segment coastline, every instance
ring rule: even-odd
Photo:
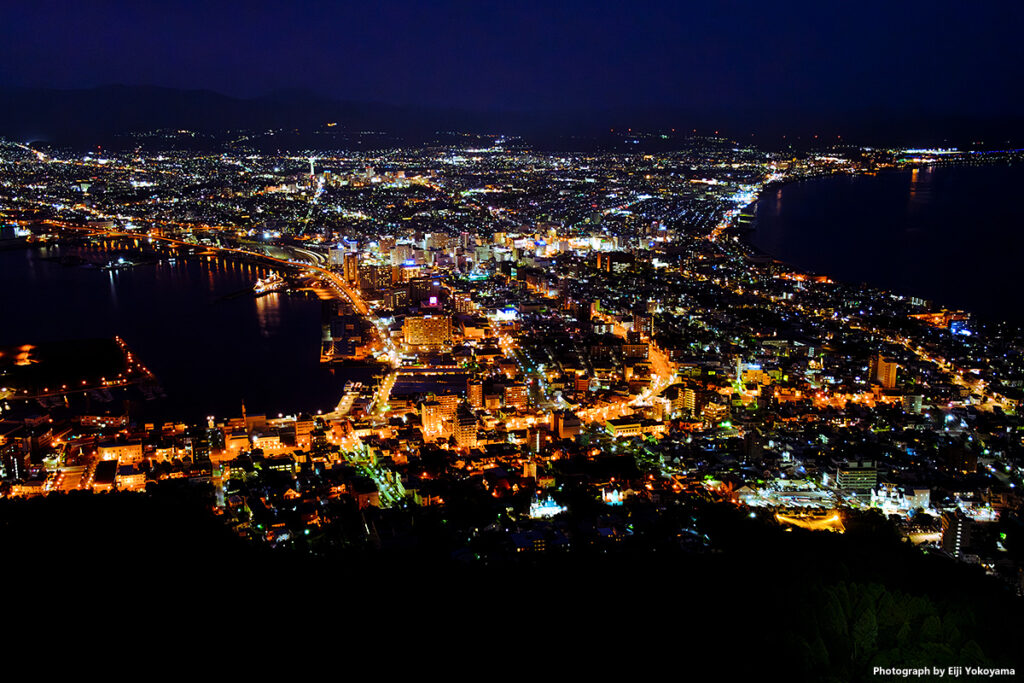
[[[3,252],[6,262],[23,266],[6,271],[8,281],[29,271],[35,261],[37,287],[55,297],[66,291],[74,291],[78,306],[70,308],[64,324],[54,323],[52,317],[38,315],[35,307],[18,298],[11,314],[15,317],[8,330],[10,344],[43,343],[81,338],[126,337],[132,349],[154,373],[167,395],[159,401],[140,404],[147,419],[199,419],[211,414],[230,414],[241,398],[249,398],[249,409],[275,415],[285,408],[300,410],[332,409],[343,394],[341,388],[347,378],[371,373],[372,368],[323,366],[319,361],[321,315],[320,304],[303,293],[272,299],[249,296],[223,297],[240,290],[251,294],[251,281],[244,264],[222,259],[220,268],[198,255],[178,258],[177,265],[129,269],[120,274],[102,273],[95,269],[65,268],[51,261],[29,259],[16,252]],[[225,322],[230,330],[204,341],[200,353],[189,346],[197,329],[210,329],[216,322]],[[262,383],[270,387],[265,401],[254,401],[254,388]],[[201,380],[215,387],[199,398],[193,391]],[[243,382],[234,371],[240,364],[253,369]],[[178,310],[189,310],[184,322],[175,322]]]
[[[737,245],[744,250],[744,257],[766,258],[776,263],[787,266],[797,272],[807,275],[813,275],[775,255],[770,253],[757,246],[751,241],[750,237],[757,232],[756,221],[752,223],[754,227],[740,229],[737,224],[745,214],[752,217],[756,217],[756,207],[769,193],[779,191],[784,188],[801,184],[810,181],[837,176],[854,177],[867,174],[866,172],[852,173],[839,172],[835,173],[823,173],[789,179],[771,181],[762,186],[753,200],[742,208],[732,220],[728,228],[736,238]]]
[[[986,158],[977,163],[966,161],[920,164],[909,164],[896,168],[881,168],[876,171],[830,172],[772,181],[762,186],[753,200],[744,206],[732,219],[728,227],[728,234],[736,239],[732,243],[738,250],[740,256],[751,261],[777,264],[802,275],[818,277],[823,276],[844,287],[857,287],[878,293],[904,297],[917,297],[928,301],[930,309],[962,311],[986,323],[1001,323],[1013,326],[1023,326],[1024,322],[1012,319],[989,312],[980,311],[973,305],[957,305],[944,299],[940,294],[926,293],[911,293],[902,288],[883,285],[872,279],[856,280],[838,275],[826,268],[810,268],[798,266],[777,253],[773,253],[755,244],[754,240],[762,228],[757,218],[758,203],[769,199],[771,193],[809,181],[815,181],[839,176],[855,180],[861,176],[887,176],[912,173],[918,169],[932,168],[955,169],[960,168],[999,167],[1011,168],[1020,164],[1018,159],[994,159]],[[741,227],[740,220],[745,216],[750,221]]]

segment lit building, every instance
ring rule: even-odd
[[[902,407],[905,412],[913,414],[919,414],[922,412],[923,402],[923,395],[906,395],[902,397]]]
[[[687,414],[692,416],[696,413],[697,403],[697,394],[692,388],[685,388],[682,393],[682,401],[681,406],[683,411]]]
[[[477,421],[474,415],[465,410],[460,412],[454,422],[454,437],[457,445],[462,448],[474,448],[477,444]]]
[[[677,384],[669,387],[664,391],[663,396],[669,403],[671,414],[678,415],[693,416],[697,410],[697,392],[693,389]]]
[[[254,447],[265,451],[272,450],[279,450],[282,446],[279,434],[275,432],[257,432],[252,435],[251,440]]]
[[[396,266],[400,266],[412,257],[412,247],[407,244],[396,244],[390,251],[391,261],[391,265]]]
[[[121,491],[145,491],[146,476],[144,472],[136,469],[134,465],[122,465],[117,468],[115,479],[116,488]]]
[[[484,404],[483,395],[483,383],[475,380],[471,379],[467,381],[467,398],[468,402],[474,409],[478,409],[482,408]]]
[[[855,491],[871,491],[877,484],[877,469],[873,461],[867,460],[863,461],[849,461],[837,467],[837,486],[841,489]]]
[[[550,432],[547,426],[539,426],[530,427],[527,432],[527,446],[533,453],[540,453],[544,451],[547,445],[551,440]]]
[[[575,440],[575,437],[579,435],[581,430],[581,421],[573,412],[564,411],[557,414],[556,419],[556,426],[559,439],[564,439]]]
[[[432,397],[436,401],[441,405],[441,410],[442,418],[449,420],[454,419],[458,409],[459,404],[461,400],[457,394],[443,394]]]
[[[308,450],[311,446],[311,433],[314,427],[314,422],[308,415],[302,414],[297,417],[295,424],[295,432],[296,446],[301,449]]]
[[[408,307],[409,303],[409,294],[407,288],[397,288],[389,291],[386,295],[384,300],[388,308],[396,311],[400,309]]]
[[[654,328],[654,324],[653,315],[645,314],[636,313],[633,318],[633,330],[639,332],[642,338],[649,338],[653,336]]]
[[[473,309],[473,301],[471,295],[466,292],[455,292],[452,297],[455,310],[460,313],[470,313]]]
[[[427,401],[421,405],[421,421],[423,434],[425,439],[430,440],[441,434],[443,425],[443,409],[441,404],[437,401]]]
[[[141,442],[136,442],[132,443],[118,444],[113,443],[101,444],[98,448],[97,454],[101,460],[110,460],[117,461],[122,464],[130,464],[135,463],[141,460],[143,456],[143,447]]]
[[[892,359],[878,355],[872,357],[870,365],[870,378],[871,382],[877,383],[886,389],[893,389],[896,384],[896,375],[898,364]]]
[[[359,256],[358,252],[348,252],[344,254],[343,267],[343,275],[345,280],[349,283],[355,285],[359,283]]]
[[[439,279],[430,276],[414,278],[409,281],[409,290],[410,302],[414,305],[419,305],[424,302],[432,303],[438,301],[440,296],[441,283]]]
[[[360,289],[366,291],[379,291],[388,288],[392,283],[392,271],[390,266],[378,264],[364,264],[358,265],[358,284]]]
[[[529,516],[535,519],[553,517],[567,510],[567,508],[558,504],[550,495],[545,495],[543,498],[537,497],[531,502]]]
[[[632,267],[634,260],[633,256],[625,252],[614,252],[604,253],[598,252],[597,256],[596,265],[597,269],[608,272],[621,273]]]
[[[605,426],[609,434],[614,438],[626,436],[638,436],[642,434],[642,424],[637,420],[630,418],[621,418],[617,419],[612,419],[607,421]]]
[[[971,544],[972,520],[958,510],[944,513],[941,518],[942,538],[942,549],[955,557],[960,557]]]
[[[648,343],[625,343],[622,348],[622,352],[624,357],[632,359],[647,359],[649,355],[649,351],[650,347]]]
[[[430,351],[450,350],[452,343],[452,332],[451,317],[446,315],[426,315],[422,316],[410,316],[403,322],[403,338],[406,345],[417,350]]]
[[[886,510],[896,509],[903,510],[914,510],[918,508],[927,509],[930,505],[930,488],[911,488],[891,483],[879,483],[871,492],[871,505]]]
[[[512,384],[504,387],[504,403],[506,407],[524,409],[528,404],[528,392],[527,387],[523,384]]]

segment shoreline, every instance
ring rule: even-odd
[[[844,287],[858,287],[880,293],[907,298],[916,297],[928,301],[930,310],[941,310],[960,311],[968,314],[974,319],[987,324],[995,323],[1024,328],[1024,321],[1016,321],[988,314],[978,313],[974,308],[947,306],[930,296],[920,296],[880,285],[868,280],[857,282],[835,276],[823,270],[817,271],[801,267],[784,258],[758,247],[752,240],[758,231],[756,206],[771,193],[806,182],[838,177],[853,179],[863,176],[890,175],[912,172],[917,169],[933,167],[946,168],[964,168],[998,166],[1013,167],[1013,160],[987,160],[983,163],[968,163],[964,161],[922,164],[911,164],[898,168],[884,168],[872,171],[822,173],[796,178],[772,181],[760,188],[754,200],[744,206],[732,220],[728,228],[734,237],[742,258],[768,262],[783,266],[796,273],[810,277],[826,277],[833,282]],[[738,229],[739,218],[745,214],[751,217],[750,228]]]
[[[138,337],[131,330],[111,328],[113,334],[130,336],[133,350],[155,374],[166,395],[157,400],[132,407],[130,419],[140,421],[162,421],[200,420],[209,414],[229,416],[235,413],[234,387],[224,384],[213,391],[210,400],[203,399],[204,408],[192,410],[189,385],[175,379],[178,361],[171,362],[169,371],[160,355],[171,357],[176,354],[165,344],[156,343],[153,335]],[[319,328],[322,323],[319,308],[306,292],[286,295],[295,302],[288,305],[294,309],[297,304],[310,311],[308,321],[316,327],[298,335],[309,340],[310,361],[290,364],[289,368],[305,372],[297,382],[314,386],[314,396],[307,404],[302,397],[304,390],[279,392],[277,388],[258,409],[275,415],[286,407],[290,410],[332,410],[343,394],[342,385],[350,376],[360,379],[377,371],[372,367],[344,366],[330,367],[319,363]],[[90,292],[105,291],[108,273],[95,269],[65,268],[51,260],[40,259],[38,263],[53,271],[54,277],[82,283],[82,289]],[[12,327],[12,332],[19,328],[21,336],[10,339],[11,345],[19,345],[30,339],[32,344],[71,342],[95,336],[107,338],[106,334],[89,332],[83,336],[78,331]],[[200,313],[202,321],[223,315],[225,310],[236,311],[237,307],[210,309],[222,299],[204,288],[194,300],[191,289],[174,288],[175,299],[195,303],[197,310],[215,310],[219,313]],[[188,263],[189,269],[214,267],[200,254],[178,255],[178,264]],[[250,278],[241,271],[224,270],[224,276],[245,281]],[[144,280],[147,288],[152,286],[153,271],[145,268]],[[220,280],[220,271],[209,271],[230,290],[229,282]],[[244,337],[250,345],[261,341],[253,335]],[[43,255],[42,249],[32,249],[34,260]],[[296,335],[284,331],[285,340],[294,340]],[[251,285],[241,291],[251,297]],[[205,270],[200,274],[205,287],[207,275]],[[231,259],[216,259],[226,266]],[[270,376],[278,372],[272,368],[266,373]],[[224,357],[224,363],[235,362],[230,358]],[[20,263],[23,257],[17,256],[13,260]],[[294,404],[288,396],[298,397]],[[242,303],[243,310],[250,304]]]

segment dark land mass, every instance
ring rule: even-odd
[[[37,345],[29,344],[22,346],[0,347],[0,374],[5,386],[37,392],[42,392],[49,388],[57,389],[63,385],[73,388],[87,382],[91,387],[98,384],[104,376],[113,378],[126,370],[125,354],[114,339],[86,339],[80,340],[48,342]]]
[[[514,557],[484,565],[459,563],[436,549],[450,545],[443,527],[424,512],[419,529],[425,550],[355,551],[312,556],[303,548],[276,552],[240,539],[203,508],[208,492],[181,482],[167,482],[145,494],[72,494],[25,500],[0,500],[0,540],[8,569],[17,568],[18,582],[39,586],[51,577],[70,576],[92,596],[145,595],[145,608],[133,618],[160,619],[167,607],[192,614],[195,624],[240,618],[238,598],[268,627],[278,622],[310,630],[326,626],[351,639],[365,638],[366,655],[384,645],[366,632],[369,623],[406,624],[436,657],[457,652],[487,662],[486,654],[465,640],[471,632],[493,644],[530,634],[554,636],[535,653],[535,663],[602,667],[596,646],[614,648],[614,661],[635,662],[640,655],[717,669],[729,681],[741,672],[785,672],[795,680],[871,680],[871,666],[1020,666],[1018,642],[1024,631],[1019,599],[971,567],[922,553],[894,538],[878,514],[850,518],[846,535],[787,531],[728,506],[703,504],[696,512],[716,544],[713,553],[658,550],[657,539],[604,554],[583,548],[524,562]],[[37,590],[21,594],[36,610],[43,608],[46,595]],[[437,630],[414,626],[435,623]]]
[[[692,131],[747,141],[765,148],[812,147],[834,142],[881,145],[939,145],[997,149],[1024,145],[1024,117],[1017,115],[984,118],[936,113],[873,110],[814,112],[795,106],[789,110],[731,109],[694,111],[677,108],[609,108],[488,111],[341,101],[302,90],[281,91],[247,100],[210,91],[136,86],[106,86],[72,90],[13,87],[0,88],[0,134],[11,139],[83,147],[108,146],[133,148],[146,142],[127,133],[164,129],[211,133],[228,129],[313,129],[337,122],[331,135],[282,137],[269,142],[283,148],[350,148],[369,143],[349,137],[355,133],[369,131],[388,133],[372,141],[381,146],[453,141],[438,132],[451,131],[522,136],[532,146],[555,149],[656,151],[675,148]],[[161,141],[162,147],[218,148],[218,141],[190,135],[187,140]],[[636,138],[630,130],[678,131],[679,136]]]

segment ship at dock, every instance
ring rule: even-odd
[[[287,281],[281,277],[278,273],[274,272],[264,278],[258,279],[253,287],[254,295],[258,297],[267,294],[283,290],[287,287]]]
[[[137,264],[123,257],[119,257],[116,259],[112,259],[102,266],[100,267],[104,270],[113,271],[122,270],[134,267]]]

